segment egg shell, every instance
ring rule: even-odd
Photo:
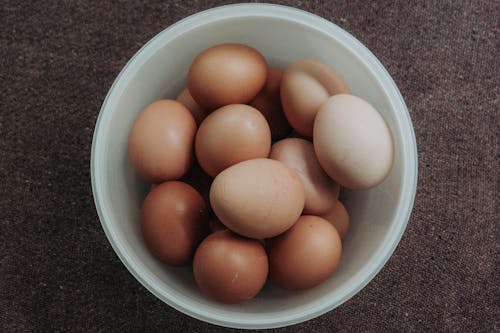
[[[341,239],[345,239],[344,238],[348,231],[350,223],[349,215],[345,207],[341,202],[337,200],[328,212],[320,216],[331,223],[335,227],[338,232]]]
[[[264,248],[259,241],[246,238],[237,235],[228,230],[222,230],[214,233],[205,238],[198,248],[194,257],[193,270],[195,280],[201,292],[211,299],[222,303],[238,303],[253,298],[262,288],[266,281],[268,273],[268,259]]]
[[[192,187],[182,182],[176,181],[169,181],[157,185],[146,197],[142,205],[140,222],[142,235],[148,249],[156,258],[166,264],[174,266],[182,266],[190,263],[197,246],[208,233],[208,216],[205,204],[200,194]]]
[[[269,258],[269,277],[274,284],[282,288],[292,290],[301,290],[311,288],[321,283],[329,277],[336,269],[340,261],[342,250],[341,240],[337,231],[328,221],[316,216],[305,215],[300,217],[296,223],[288,230],[277,237],[267,240],[267,251]]]
[[[236,164],[223,171],[214,179],[210,192],[210,200],[213,210],[222,223],[233,231],[244,236],[259,239],[273,237],[283,232],[293,225],[303,210],[305,198],[303,185],[297,173],[279,161],[268,159],[253,159]]]
[[[194,100],[189,91],[188,88],[184,88],[181,92],[177,97],[176,100],[182,104],[190,111],[194,118],[197,125],[199,125],[208,114],[208,111],[203,108]]]
[[[271,130],[272,140],[275,141],[286,137],[291,131],[291,127],[286,118],[282,110],[280,94],[280,86],[282,75],[282,71],[276,68],[268,68],[267,80],[265,86],[249,104],[258,110],[263,114],[267,121]]]
[[[136,119],[129,134],[128,141],[128,155],[131,163],[136,172],[146,180],[152,182],[158,182],[178,179],[186,173],[193,161],[193,143],[197,128],[195,121],[189,110],[179,102],[171,100],[160,100],[151,104],[142,111]]]
[[[305,202],[303,214],[309,214],[318,215],[326,213],[337,201],[340,189],[340,186],[325,173],[317,160],[312,142],[297,138],[287,138],[274,143],[271,149],[269,158],[277,160],[283,163],[297,172],[304,186],[305,194]]]
[[[394,146],[390,129],[378,111],[367,102],[357,96],[345,94],[340,94],[331,97],[321,106],[315,120],[314,129],[314,146],[317,157],[322,167],[329,176],[338,182],[341,186],[354,190],[371,188],[381,183],[388,175],[392,167],[394,159]]]
[[[188,75],[188,88],[192,96],[197,103],[206,109],[210,111],[225,105],[232,104],[243,104],[247,103],[253,99],[263,87],[266,81],[267,73],[267,64],[265,58],[255,49],[249,46],[241,44],[221,44],[206,49],[195,58],[190,67]]]
[[[312,60],[300,60],[288,66],[284,72],[280,87],[282,105],[286,117],[293,128],[300,134],[310,138],[313,134],[313,130],[314,118],[320,106],[332,95],[343,93],[349,93],[349,88],[337,72],[328,65],[318,61]]]
[[[271,135],[269,127],[263,115],[257,110],[250,106],[242,104],[232,104],[220,108],[213,112],[202,122],[197,133],[195,141],[195,149],[197,160],[205,172],[213,177],[223,170],[237,163],[250,159],[267,157],[269,153],[271,145]]]

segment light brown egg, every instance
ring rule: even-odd
[[[253,159],[236,164],[223,171],[214,179],[210,192],[210,201],[214,212],[223,224],[233,231],[244,236],[259,239],[273,237],[283,232],[293,225],[300,215],[304,206],[304,187],[297,173],[279,161],[268,159]]]
[[[264,87],[259,93],[249,104],[261,112],[268,122],[270,128],[273,141],[281,139],[287,136],[291,132],[291,128],[283,112],[281,104],[280,93],[280,84],[283,72],[275,68],[269,68],[268,71],[266,83]]]
[[[269,127],[263,115],[257,110],[251,106],[240,104],[232,104],[218,109],[210,114],[201,124],[197,133],[195,143],[195,149],[197,160],[205,172],[213,177],[223,170],[236,163],[250,159],[267,157],[269,153],[271,145],[271,136]]]
[[[343,239],[347,233],[349,228],[350,221],[348,213],[345,207],[341,202],[337,200],[337,201],[330,210],[326,213],[320,216],[331,223],[335,227],[338,232],[341,239]]]
[[[240,44],[221,44],[206,49],[195,58],[190,67],[188,75],[188,87],[192,96],[197,103],[206,109],[210,111],[225,105],[234,104],[243,104],[247,103],[253,99],[263,87],[266,81],[267,71],[267,64],[265,59],[255,48]]]
[[[329,66],[321,62],[312,60],[300,60],[288,66],[284,72],[281,84],[281,99],[284,112],[291,126],[300,134],[309,137],[313,136],[313,125],[315,116],[320,106],[332,95],[343,93],[349,93],[348,87],[339,75]]]
[[[316,216],[304,215],[288,230],[284,233],[275,238],[267,240],[267,251],[269,258],[269,275],[272,282],[276,285],[282,288],[292,290],[301,290],[311,288],[321,283],[329,277],[336,269],[340,260],[342,249],[341,240],[337,231],[328,221]]]
[[[182,104],[190,111],[193,116],[195,120],[197,125],[199,125],[208,114],[208,111],[198,105],[191,95],[188,89],[189,88],[184,88],[181,92],[176,99],[176,100]]]
[[[143,238],[149,251],[158,259],[166,264],[174,266],[182,266],[190,263],[196,248],[201,241],[208,233],[208,217],[205,204],[200,194],[193,188],[187,184],[177,181],[169,181],[157,185],[147,196],[143,202],[140,221]]]
[[[128,137],[128,153],[129,159],[136,172],[146,180],[153,182],[158,182],[178,179],[186,173],[190,166],[193,159],[193,144],[197,127],[194,119],[189,110],[180,103],[172,100],[161,100],[153,103],[144,109],[139,115],[135,121]]]
[[[383,117],[369,103],[358,97],[346,94],[341,94],[329,98],[320,108],[314,124],[314,146],[317,157],[322,167],[328,175],[344,187],[355,190],[360,189],[368,189],[381,183],[388,175],[392,167],[394,159],[394,146],[391,132]]]
[[[327,175],[321,167],[316,157],[312,142],[297,138],[287,138],[274,143],[271,150],[269,158],[280,161],[289,167],[295,170],[303,183],[305,192],[305,202],[303,214],[307,214],[320,215],[326,213],[334,204],[338,198],[340,186]]]
[[[193,270],[195,280],[201,292],[211,299],[225,303],[238,303],[253,298],[264,286],[268,273],[268,259],[264,248],[259,241],[246,238],[237,235],[228,230],[222,230],[214,233],[205,238],[198,248],[194,257]]]

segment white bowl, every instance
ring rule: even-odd
[[[283,6],[260,4],[243,4],[219,7],[190,16],[161,32],[140,49],[126,65],[114,82],[102,106],[94,133],[91,161],[92,186],[96,207],[104,230],[112,246],[129,271],[153,294],[172,307],[195,318],[219,325],[240,328],[268,328],[292,325],[320,315],[335,308],[357,293],[375,276],[392,254],[404,231],[412,209],[417,179],[417,153],[414,133],[408,111],[397,87],[386,70],[372,53],[350,34],[328,21],[307,12]],[[351,216],[351,228],[344,242],[342,260],[335,274],[319,286],[307,291],[289,292],[267,285],[256,298],[238,305],[228,305],[212,302],[201,295],[194,282],[190,268],[172,268],[164,266],[150,255],[142,241],[139,226],[139,213],[142,200],[146,193],[146,184],[137,177],[127,159],[127,136],[135,117],[149,103],[162,98],[174,98],[184,85],[190,63],[199,52],[213,44],[235,42],[251,45],[261,51],[271,65],[282,67],[298,59],[313,58],[329,64],[341,74],[354,94],[366,99],[380,111],[390,126],[395,142],[395,164],[386,182],[371,190],[345,193],[346,206]]]

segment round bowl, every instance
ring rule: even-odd
[[[299,323],[320,315],[337,307],[361,290],[377,273],[391,256],[403,233],[412,210],[417,178],[417,154],[415,138],[409,114],[399,90],[386,70],[372,53],[350,34],[328,21],[307,12],[283,6],[260,4],[241,4],[215,8],[191,16],[167,28],[144,45],[125,66],[114,82],[102,106],[94,132],[91,161],[92,188],[98,214],[104,230],[113,248],[128,270],[153,294],[172,307],[192,317],[218,325],[248,329],[280,327]],[[380,185],[368,191],[345,191],[344,200],[351,217],[351,228],[344,241],[342,259],[337,271],[324,283],[308,291],[292,292],[282,290],[267,284],[257,297],[241,304],[229,305],[213,302],[201,295],[195,284],[190,267],[180,268],[167,267],[151,256],[142,241],[139,226],[140,207],[148,186],[133,171],[127,157],[127,136],[135,118],[144,107],[157,99],[174,98],[185,84],[189,65],[199,52],[211,45],[229,42],[243,43],[255,47],[263,54],[271,65],[283,68],[295,60],[309,58],[320,60],[330,65],[342,75],[353,93],[368,101],[380,111],[392,131],[395,144],[395,162],[389,177]]]

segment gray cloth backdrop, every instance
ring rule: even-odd
[[[89,162],[93,128],[102,102],[115,77],[131,56],[150,38],[176,21],[201,10],[228,3],[224,1],[16,1],[2,0],[0,7],[0,332],[176,332],[219,332],[223,329],[188,317],[168,307],[142,287],[123,266],[107,241],[95,211],[90,184]],[[496,0],[472,1],[295,1],[280,2],[323,16],[350,32],[365,44],[384,64],[400,88],[411,113],[418,143],[420,176],[414,210],[407,229],[393,256],[369,285],[342,306],[311,321],[276,331],[289,332],[500,332],[499,259],[499,166],[500,2]]]

